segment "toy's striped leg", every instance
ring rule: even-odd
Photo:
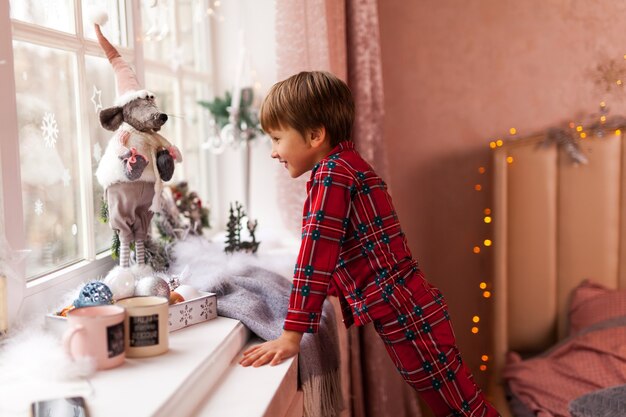
[[[137,263],[139,265],[144,265],[145,263],[145,250],[144,241],[142,240],[137,240],[135,243],[135,251]]]
[[[119,258],[120,256],[120,266],[124,268],[128,268],[130,265],[130,243],[127,241],[120,241]]]

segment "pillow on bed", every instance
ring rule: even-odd
[[[587,327],[611,318],[626,315],[626,290],[620,290],[610,289],[600,284],[585,280],[572,291],[569,313],[569,334],[572,335]]]
[[[626,315],[604,321],[588,327],[560,342],[539,356],[523,361],[520,356],[514,353],[509,353],[503,375],[512,393],[530,409],[539,415],[546,416],[554,415],[561,416],[569,415],[568,404],[578,397],[596,390],[626,383],[626,327]]]

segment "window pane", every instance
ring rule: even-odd
[[[116,87],[113,69],[107,59],[98,57],[86,56],[86,89],[90,100],[86,104],[86,111],[90,136],[90,153],[92,162],[93,204],[95,211],[94,225],[96,252],[101,252],[110,248],[113,234],[108,224],[104,224],[99,221],[99,217],[103,194],[103,190],[95,176],[95,171],[107,145],[113,133],[101,127],[98,116],[100,109],[110,107],[114,104]]]
[[[23,206],[27,246],[31,251],[26,263],[27,276],[31,277],[57,269],[62,266],[80,259],[79,237],[82,229],[79,204],[79,183],[77,141],[77,112],[75,87],[77,78],[76,59],[72,53],[15,41],[14,46],[16,94],[17,102]]]
[[[203,112],[206,110],[196,103],[207,95],[202,93],[205,88],[202,84],[196,83],[184,83],[183,108],[184,119],[183,130],[183,138],[181,151],[183,154],[185,179],[189,184],[189,189],[198,193],[204,200],[208,198],[208,186],[207,182],[208,172],[205,151],[201,146],[204,140],[207,135],[203,121]]]
[[[122,39],[120,28],[124,26],[124,9],[120,8],[118,0],[83,0],[82,4],[83,24],[83,29],[85,37],[93,40],[97,39],[95,34],[94,25],[91,16],[94,11],[105,10],[108,15],[108,20],[106,24],[101,27],[103,34],[112,44],[121,45],[126,45],[125,39]]]
[[[152,7],[142,4],[142,15],[144,56],[148,59],[159,61],[167,60],[173,58],[173,36],[172,31],[175,30],[171,21],[173,14],[173,7],[172,0],[162,0],[154,3],[156,4]]]
[[[74,0],[10,0],[10,4],[11,18],[38,25],[44,26],[64,32],[75,33],[74,10]]]
[[[180,37],[178,47],[174,55],[176,64],[187,66],[200,70],[207,70],[208,50],[208,21],[211,17],[207,13],[206,3],[202,1],[182,0],[177,3],[179,8],[178,12],[179,30]]]

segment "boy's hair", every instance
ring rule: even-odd
[[[329,72],[317,71],[301,72],[275,84],[268,93],[260,109],[260,120],[262,127],[265,131],[290,126],[304,136],[306,131],[312,129],[324,126],[332,147],[336,146],[339,142],[351,140],[354,117],[354,101],[349,87],[341,80]]]

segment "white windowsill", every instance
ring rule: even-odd
[[[302,394],[297,391],[297,359],[293,358],[275,367],[243,368],[237,363],[242,350],[250,341],[250,331],[238,320],[221,317],[188,327],[170,333],[170,350],[165,354],[149,358],[127,358],[123,365],[114,369],[99,371],[87,379],[33,387],[29,385],[0,387],[6,397],[2,400],[15,402],[11,408],[14,413],[9,416],[28,417],[28,406],[31,400],[71,396],[84,396],[91,417],[129,416],[138,417],[185,417],[189,416],[272,417],[291,415],[302,416]],[[24,392],[35,388],[36,394]]]
[[[187,327],[170,333],[170,350],[166,354],[150,358],[127,358],[125,364],[117,368],[98,372],[88,379],[64,381],[51,384],[47,381],[31,381],[23,385],[0,386],[0,400],[14,403],[9,408],[13,413],[6,416],[28,417],[28,406],[32,400],[77,395],[84,396],[92,417],[106,417],[114,415],[140,417],[157,416],[192,416],[267,417],[302,416],[302,393],[297,390],[297,359],[293,358],[275,367],[243,368],[237,363],[243,349],[251,343],[257,343],[258,339],[250,339],[251,332],[238,320],[220,317],[212,320]],[[86,265],[78,264],[58,276],[30,282],[25,291],[22,314],[42,316],[58,306],[59,300],[86,280],[104,276],[114,263],[108,255]],[[273,266],[284,264],[284,273],[291,269],[292,261],[295,257],[293,245],[273,244],[263,254],[282,261]]]

